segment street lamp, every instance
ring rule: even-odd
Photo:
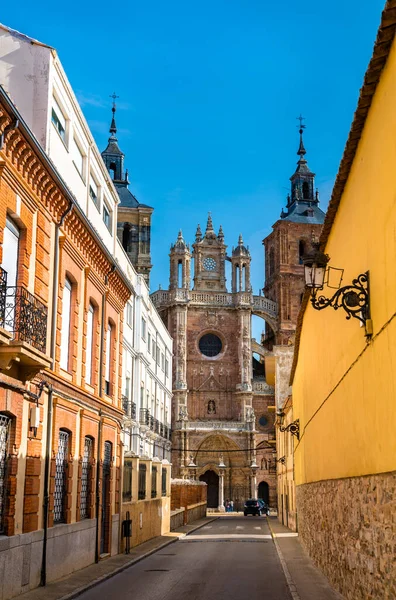
[[[336,310],[341,307],[347,314],[346,319],[353,317],[359,320],[365,327],[365,333],[366,337],[371,337],[372,333],[372,322],[370,316],[369,279],[369,272],[359,274],[357,278],[353,279],[352,284],[339,287],[342,281],[343,269],[335,269],[331,267],[327,267],[330,257],[321,251],[319,243],[313,243],[313,249],[303,257],[305,284],[311,291],[311,304],[315,310],[322,310],[330,306]],[[329,299],[322,295],[317,295],[318,290],[323,290],[327,273],[327,287],[336,287],[338,288],[334,295]],[[337,286],[330,286],[329,281],[330,271],[341,270],[341,276]]]
[[[285,415],[285,414],[282,410],[278,410],[276,414],[277,418],[278,416],[277,424],[280,432],[285,432],[290,431],[291,434],[297,437],[298,441],[300,437],[299,419],[294,420],[294,421],[285,427],[283,427],[283,423]]]

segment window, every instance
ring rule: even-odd
[[[129,327],[132,327],[133,323],[133,307],[131,303],[129,301],[126,306],[126,322]]]
[[[6,487],[6,466],[8,455],[9,431],[10,430],[11,418],[3,414],[0,414],[0,535],[4,530],[4,518],[3,520],[5,503]]]
[[[165,365],[165,358],[164,353],[161,353],[161,365],[162,371],[164,371]]]
[[[126,459],[124,460],[123,477],[123,491],[122,496],[123,502],[130,502],[132,499],[132,461]]]
[[[165,359],[165,376],[168,377],[169,373],[169,363],[168,359]]]
[[[208,357],[212,357],[217,356],[221,352],[222,348],[222,343],[220,339],[216,334],[209,333],[202,336],[199,341],[199,348],[202,354]]]
[[[156,344],[153,338],[152,343],[152,355],[155,361],[156,353]]]
[[[139,471],[138,492],[138,499],[141,500],[146,498],[146,464],[139,464]]]
[[[299,243],[299,264],[303,264],[303,258],[306,252],[305,247],[305,242],[304,240],[300,240]]]
[[[56,100],[53,97],[52,112],[52,121],[61,138],[65,143],[66,129],[66,120],[63,113]]]
[[[111,230],[111,211],[107,204],[104,201],[103,204],[103,214],[102,212],[103,221],[108,229]]]
[[[90,178],[89,191],[89,193],[90,197],[97,208],[99,205],[99,192],[98,187],[91,174]]]
[[[93,442],[92,438],[87,436],[84,440],[84,453],[82,458],[81,469],[81,482],[80,505],[80,518],[83,519],[88,518],[88,496],[90,492],[91,473],[91,469],[93,452]]]
[[[157,345],[156,360],[157,363],[159,367],[160,364],[160,349]]]
[[[3,232],[3,246],[2,267],[6,274],[6,285],[9,289],[7,293],[15,297],[12,299],[3,297],[3,312],[6,305],[6,312],[2,316],[2,325],[7,331],[14,332],[15,310],[15,306],[17,295],[15,287],[18,282],[18,268],[19,246],[20,231],[16,224],[6,216],[6,226]]]
[[[54,518],[54,523],[65,523],[66,485],[67,462],[69,447],[69,432],[64,430],[60,430],[58,440],[58,450],[55,459],[55,473],[54,498],[54,506],[53,510]]]
[[[111,390],[110,381],[110,369],[111,359],[112,337],[112,325],[108,322],[108,327],[106,341],[106,357],[105,380],[105,391],[106,395],[110,395]]]
[[[162,469],[161,484],[162,492],[162,496],[166,496],[167,492],[167,472],[166,468],[163,467]]]
[[[147,343],[148,353],[152,352],[151,351],[151,334],[152,333],[148,332],[148,345]]]
[[[92,374],[92,360],[93,338],[94,312],[94,308],[92,304],[89,304],[87,319],[86,349],[86,362],[85,364],[86,368],[85,377],[86,383],[91,384]]]
[[[84,157],[82,152],[74,136],[72,141],[71,148],[71,154],[73,162],[75,166],[81,177],[83,177],[84,169],[83,171],[84,163]]]
[[[269,254],[269,274],[270,276],[274,274],[275,268],[275,257],[274,248],[271,248]]]
[[[157,468],[158,467],[154,466],[152,468],[152,479],[151,494],[151,498],[156,498],[157,494]]]
[[[71,313],[71,306],[72,286],[70,280],[66,278],[63,292],[62,313],[61,339],[60,360],[60,367],[66,371],[68,370],[69,366],[70,329]]]
[[[146,322],[144,318],[142,317],[141,323],[142,331],[141,335],[144,341],[146,338]]]

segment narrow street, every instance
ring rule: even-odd
[[[113,599],[166,600],[260,600],[288,600],[292,598],[265,517],[238,517],[222,517],[142,561],[80,596],[81,600]]]

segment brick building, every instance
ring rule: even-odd
[[[0,333],[0,531],[6,536],[1,548],[2,565],[13,564],[12,577],[1,577],[1,598],[5,599],[91,563],[101,555],[118,553],[119,542],[120,485],[122,450],[120,442],[123,309],[134,289],[91,225],[73,196],[19,113],[0,86],[0,236],[1,248]]]
[[[290,398],[289,382],[294,350],[294,341],[298,316],[305,288],[303,257],[311,248],[312,240],[318,240],[322,230],[325,215],[319,206],[319,194],[315,187],[315,174],[310,171],[305,156],[306,152],[303,141],[303,125],[301,125],[297,167],[291,178],[291,190],[287,197],[286,211],[282,210],[280,218],[273,226],[273,232],[263,240],[265,251],[265,295],[277,303],[278,311],[278,328],[276,335],[268,326],[263,340],[264,346],[271,348],[271,354],[264,353],[266,362],[271,365],[271,372],[276,383],[275,394],[275,405],[277,413],[283,413],[285,419],[282,425],[283,432],[277,426],[277,472],[278,512],[280,521],[293,529],[297,528],[293,456],[295,439],[287,428],[293,421],[293,410]]]
[[[319,239],[323,224],[325,215],[319,206],[319,192],[315,188],[315,174],[310,171],[305,156],[306,152],[303,141],[303,125],[300,130],[300,143],[297,153],[299,157],[296,170],[290,178],[291,184],[291,190],[287,197],[286,211],[282,210],[280,218],[273,226],[273,231],[263,241],[265,252],[265,280],[264,295],[278,304],[278,320],[279,324],[276,339],[272,340],[278,345],[286,345],[293,341],[297,323],[297,319],[305,287],[302,257],[311,247],[312,240]],[[272,332],[267,329],[267,334],[273,336]]]
[[[265,382],[264,371],[257,373],[257,366],[253,367],[251,328],[252,313],[261,316],[276,330],[276,304],[261,296],[252,296],[250,281],[250,253],[240,236],[238,244],[228,256],[222,227],[216,235],[210,214],[204,236],[198,226],[192,252],[180,232],[170,251],[170,283],[168,291],[159,290],[151,296],[172,336],[174,344],[174,385],[172,410],[173,438],[172,463],[174,477],[197,477],[208,484],[208,507],[223,510],[225,499],[232,499],[236,509],[241,509],[246,498],[259,495],[269,501],[272,506],[276,505],[276,475],[273,462],[274,418],[267,408],[274,403],[274,388]],[[232,273],[231,292],[226,288],[225,261],[231,262]],[[192,260],[194,277],[191,291]]]

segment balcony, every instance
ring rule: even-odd
[[[150,429],[154,433],[165,439],[170,439],[171,433],[170,428],[162,423],[157,419],[151,415],[149,409],[142,408],[140,411],[140,417],[139,421],[141,425],[144,425]]]
[[[0,345],[0,370],[4,371],[25,381],[32,378],[40,371],[51,366],[51,360],[45,355],[46,345],[48,313],[47,308],[41,301],[23,287],[6,287],[5,271],[0,272],[0,332],[0,338],[2,345]]]
[[[123,395],[121,396],[122,406],[122,407],[127,417],[131,418],[132,420],[136,420],[136,404],[130,400],[127,396]]]

